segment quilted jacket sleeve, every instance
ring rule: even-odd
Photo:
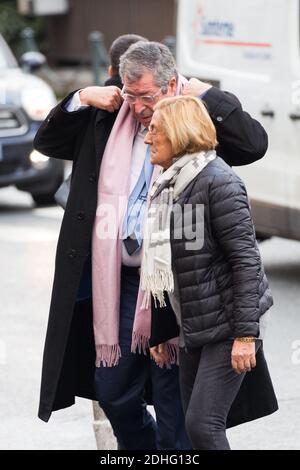
[[[261,266],[261,260],[257,246],[247,193],[243,182],[234,174],[224,172],[214,177],[210,187],[209,194],[211,221],[213,234],[232,269],[233,281],[233,293],[234,297],[233,320],[234,336],[258,336],[259,332],[258,318],[259,314],[259,281]]]

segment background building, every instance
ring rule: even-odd
[[[134,33],[142,35],[152,40],[162,41],[167,35],[175,35],[176,27],[176,0],[69,0],[19,0],[18,5],[20,14],[46,17],[47,38],[48,46],[48,59],[51,64],[74,64],[85,63],[90,60],[88,35],[93,31],[100,31],[103,35],[106,48],[108,48],[113,40],[121,34]]]

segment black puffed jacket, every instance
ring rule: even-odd
[[[259,318],[274,304],[258,248],[245,185],[232,169],[219,156],[204,168],[185,189],[176,202],[177,206],[172,215],[171,222],[171,244],[173,271],[177,281],[182,320],[182,327],[186,348],[196,348],[211,342],[215,342],[242,336],[259,336]],[[163,316],[163,311],[154,310],[151,344],[156,344],[155,331],[159,336],[160,342],[168,337],[172,328]],[[190,238],[192,233],[198,233],[198,247]]]

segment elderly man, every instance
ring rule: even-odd
[[[120,446],[126,449],[188,449],[189,444],[185,431],[179,391],[176,341],[171,339],[168,344],[171,360],[170,368],[161,369],[149,358],[149,341],[151,326],[151,312],[143,306],[139,275],[144,214],[148,191],[157,174],[157,167],[151,166],[148,147],[144,142],[145,131],[150,122],[154,106],[160,99],[177,94],[191,94],[203,98],[217,129],[218,153],[228,164],[241,165],[250,163],[262,157],[267,149],[267,136],[260,124],[243,111],[238,99],[196,79],[186,80],[178,75],[173,57],[167,47],[155,42],[138,42],[130,47],[120,60],[120,72],[124,87],[122,91],[116,87],[89,87],[71,94],[53,109],[41,127],[35,139],[35,148],[50,157],[73,160],[73,174],[70,194],[62,225],[57,249],[55,274],[44,356],[39,417],[47,422],[52,411],[74,404],[75,396],[97,399],[110,421]],[[150,381],[152,385],[152,400],[156,414],[156,422],[148,412],[144,396],[145,384]]]

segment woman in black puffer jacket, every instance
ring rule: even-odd
[[[164,169],[151,190],[151,203],[147,219],[142,270],[142,282],[146,291],[145,302],[153,295],[155,302],[152,330],[152,357],[162,366],[169,361],[167,340],[174,335],[174,325],[170,326],[166,320],[165,311],[170,311],[170,303],[180,328],[179,351],[180,379],[183,404],[186,415],[187,431],[195,449],[230,449],[225,432],[232,407],[242,388],[245,378],[256,365],[256,358],[262,354],[262,341],[269,309],[273,303],[256,241],[246,189],[242,181],[234,172],[214,151],[217,144],[215,128],[203,104],[195,97],[181,96],[163,100],[157,104],[145,142],[151,145],[151,163],[161,165]],[[233,420],[233,424],[271,413],[277,409],[277,404],[266,366],[265,374],[260,376],[261,383],[265,377],[268,388],[267,406],[244,417],[238,409],[235,414],[240,416]]]

